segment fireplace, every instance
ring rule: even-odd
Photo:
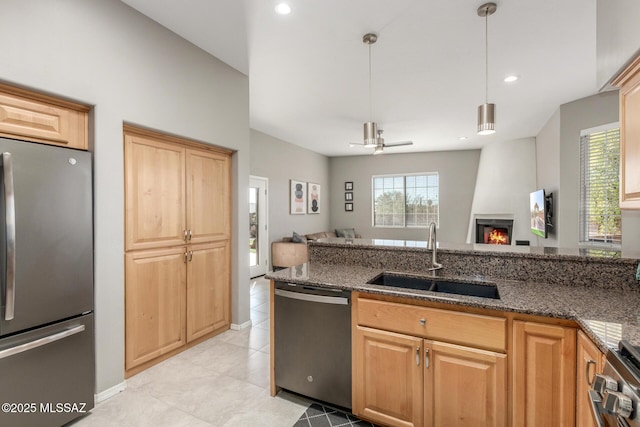
[[[513,225],[513,220],[507,219],[484,219],[476,218],[476,243],[486,244],[507,245],[511,245]]]

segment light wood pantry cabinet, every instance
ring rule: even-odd
[[[619,88],[620,106],[620,140],[621,144],[620,205],[621,209],[640,209],[640,161],[640,122],[638,118],[640,114],[640,55],[613,81],[613,85]]]
[[[124,134],[125,174],[125,197],[126,301],[125,338],[126,348],[126,376],[131,375],[202,340],[228,329],[230,322],[230,272],[231,198],[230,152],[170,136],[126,126]],[[158,251],[171,253],[171,261],[154,265]],[[167,300],[163,297],[169,294],[171,298]]]
[[[560,426],[575,426],[576,354],[576,329],[568,327],[540,323],[529,321],[513,320],[513,338],[512,367],[513,372],[512,397],[513,427]]]
[[[7,85],[0,84],[0,136],[84,150],[88,150],[88,106],[60,99]]]
[[[506,319],[502,318],[374,299],[357,294],[353,298],[353,413],[361,417],[388,426],[506,426],[508,406],[507,393]]]
[[[187,267],[187,311],[186,338],[188,342],[207,335],[219,329],[229,325],[230,321],[230,292],[229,281],[230,273],[229,246],[227,241],[219,241],[211,243],[194,245],[189,249]]]
[[[186,300],[186,277],[187,265],[184,261],[186,252],[182,247],[132,252],[126,254],[125,259],[126,279],[125,298],[126,302],[125,315],[126,322],[125,359],[127,369],[140,365],[181,347],[186,344],[185,324]]]
[[[604,359],[604,355],[599,349],[582,331],[578,331],[577,340],[576,391],[576,426],[585,427],[596,427],[593,417],[590,405],[590,400],[588,396],[588,392],[591,388],[595,373],[602,373]]]

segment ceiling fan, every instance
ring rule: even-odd
[[[350,143],[350,147],[359,146],[366,148],[374,148],[374,155],[383,153],[384,147],[390,147],[406,145],[412,145],[413,141],[407,141],[392,143],[385,143],[382,137],[383,130],[377,128],[377,124],[372,121],[372,94],[371,63],[371,45],[377,41],[378,37],[376,34],[368,33],[363,36],[363,42],[369,46],[369,121],[364,123],[364,135],[362,143]]]

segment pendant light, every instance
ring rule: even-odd
[[[488,17],[497,11],[497,5],[494,3],[487,3],[480,6],[477,10],[478,16],[485,18],[485,103],[478,107],[478,135],[486,135],[495,133],[495,104],[491,103],[488,103]]]
[[[368,44],[369,68],[369,121],[364,123],[364,148],[373,148],[377,146],[377,138],[378,134],[377,129],[377,124],[372,121],[372,97],[371,58],[371,45],[377,41],[377,35],[372,33],[368,33],[363,36],[363,43]]]

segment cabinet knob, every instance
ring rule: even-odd
[[[421,326],[425,326],[426,324],[426,319],[422,318],[419,321],[419,322]]]

